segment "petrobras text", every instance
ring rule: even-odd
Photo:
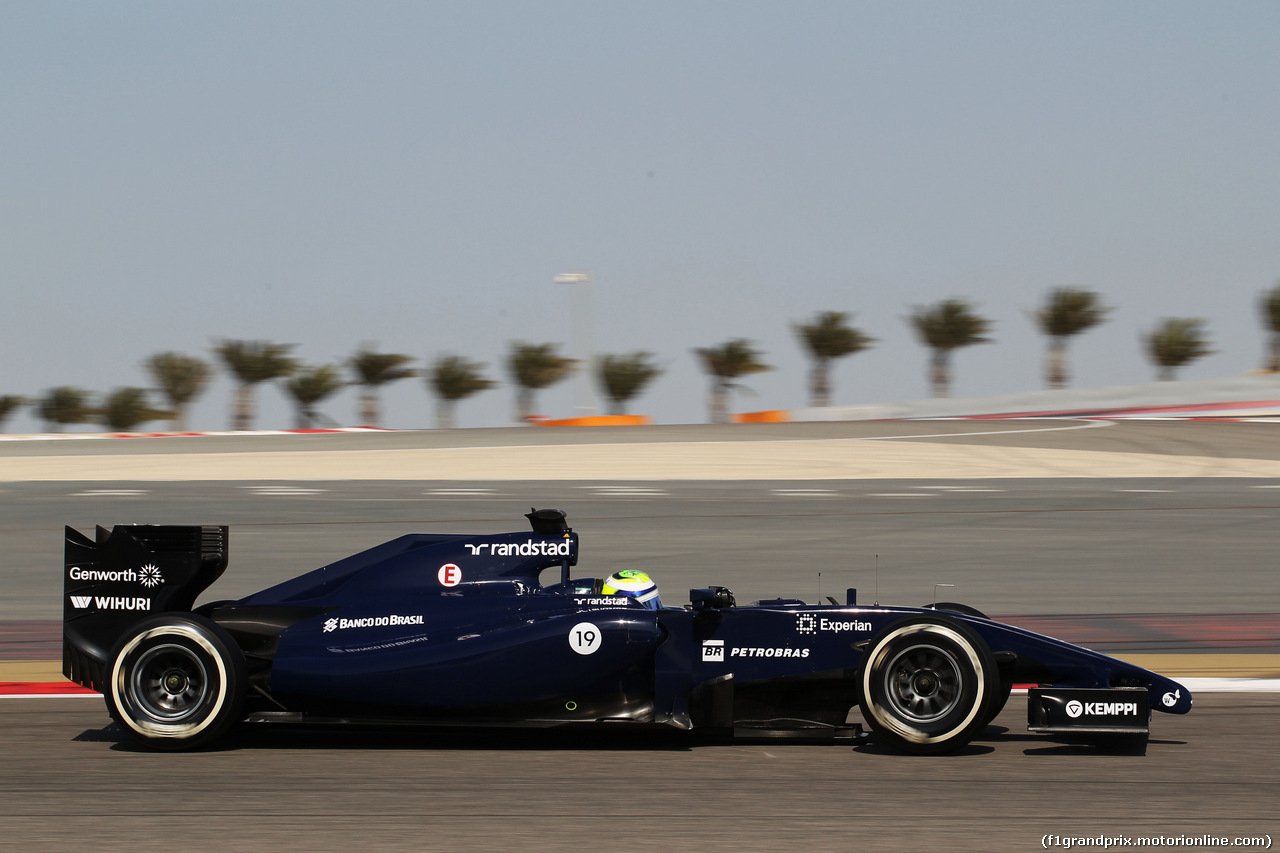
[[[807,658],[811,651],[807,648],[800,649],[786,648],[771,648],[735,647],[730,650],[729,657],[764,658]]]

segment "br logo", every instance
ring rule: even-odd
[[[702,647],[702,662],[723,662],[725,659],[725,649],[723,640],[708,640],[703,642]]]

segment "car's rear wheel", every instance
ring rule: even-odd
[[[106,695],[108,710],[125,735],[136,743],[159,750],[189,750],[204,746],[221,736],[241,718],[247,681],[244,655],[226,631],[208,619],[194,614],[167,614],[142,621],[120,640],[113,653]]]
[[[989,721],[991,710],[1002,697],[1000,677],[995,659],[983,639],[965,625],[941,616],[908,617],[888,626],[870,642],[860,673],[861,709],[865,720],[880,739],[903,751],[919,754],[935,754],[953,751],[966,745]]]

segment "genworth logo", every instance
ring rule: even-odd
[[[164,583],[164,577],[159,567],[153,564],[147,564],[137,570],[131,569],[116,570],[84,569],[73,565],[68,571],[68,575],[71,580],[95,582],[118,582],[139,583],[150,590]]]
[[[144,586],[148,588],[153,588],[162,584],[164,579],[159,567],[153,564],[146,564],[139,571],[139,582]]]

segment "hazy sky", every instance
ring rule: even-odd
[[[736,411],[804,406],[807,362],[790,325],[821,310],[847,310],[878,345],[837,365],[834,402],[847,405],[927,397],[926,352],[903,319],[913,306],[963,296],[994,320],[994,342],[956,353],[956,394],[992,394],[1042,388],[1044,341],[1027,315],[1055,284],[1096,288],[1115,309],[1109,322],[1072,343],[1073,385],[1114,385],[1153,379],[1139,336],[1161,316],[1206,317],[1217,354],[1183,371],[1185,379],[1238,375],[1259,367],[1264,345],[1256,299],[1280,277],[1280,2],[452,2],[0,3],[0,392],[35,396],[58,384],[96,391],[150,382],[140,363],[163,349],[205,356],[220,337],[292,342],[308,364],[343,361],[364,341],[425,360],[448,351],[485,361],[502,386],[460,404],[460,426],[508,424],[515,398],[502,362],[512,339],[572,345],[571,287],[552,281],[558,272],[593,270],[597,351],[652,350],[667,371],[631,409],[666,423],[705,421],[707,382],[690,350],[740,336],[755,340],[776,370],[747,380],[757,396],[734,399]],[[418,378],[383,389],[387,426],[431,426],[435,404]],[[193,427],[226,428],[233,384],[221,374],[193,409]],[[293,425],[282,390],[260,386],[258,427]],[[574,384],[540,392],[537,407],[550,417],[574,415]],[[356,420],[356,393],[348,389],[320,409],[345,425]],[[11,433],[41,428],[26,411],[6,422]]]

